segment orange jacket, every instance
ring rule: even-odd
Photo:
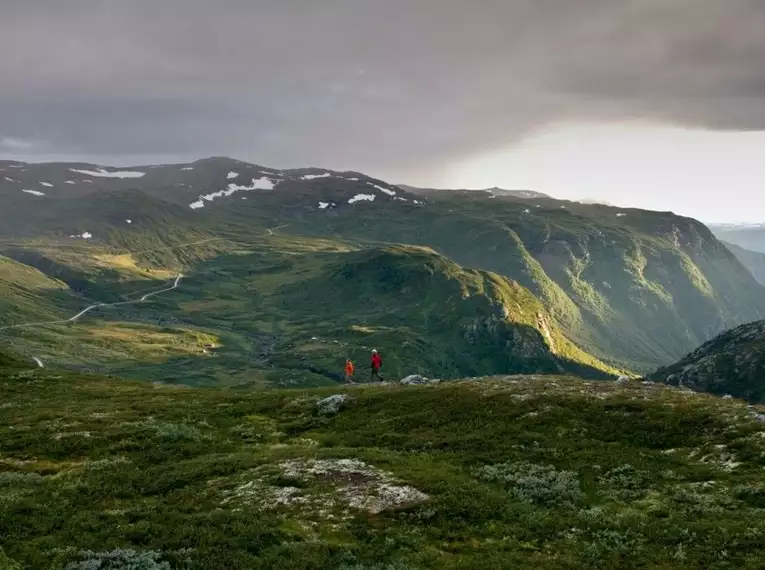
[[[354,366],[352,362],[347,360],[345,368],[345,371],[347,375],[353,375],[354,371]]]

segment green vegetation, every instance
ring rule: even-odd
[[[563,376],[521,376],[419,386],[364,386],[343,389],[348,398],[335,415],[318,415],[316,401],[333,393],[325,389],[250,392],[174,387],[26,369],[0,370],[0,568],[148,568],[152,569],[385,568],[760,568],[764,533],[762,472],[765,443],[762,424],[744,404],[657,385],[588,382]]]
[[[21,323],[51,320],[67,316],[66,311],[77,307],[78,300],[63,282],[49,277],[35,269],[2,256],[0,256],[0,328]]]

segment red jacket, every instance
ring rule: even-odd
[[[380,368],[382,364],[382,359],[379,353],[374,353],[371,358],[372,366],[373,369],[380,369]]]

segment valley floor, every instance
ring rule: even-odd
[[[45,369],[20,369],[0,372],[0,568],[86,569],[131,561],[135,568],[239,569],[270,568],[420,569],[431,568],[761,568],[765,541],[765,426],[756,410],[741,403],[653,384],[589,382],[567,377],[524,376],[475,379],[424,386],[361,386],[343,389],[271,390],[256,392],[178,387],[55,373]]]

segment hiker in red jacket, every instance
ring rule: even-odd
[[[382,365],[382,359],[377,350],[373,349],[372,353],[371,362],[371,381],[379,380],[380,381],[384,381],[380,374],[380,369]]]

